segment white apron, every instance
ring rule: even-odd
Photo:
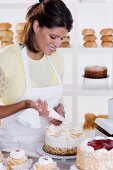
[[[35,143],[44,139],[44,134],[46,126],[47,128],[48,123],[46,118],[41,117],[41,128],[39,129],[35,129],[22,125],[16,118],[22,111],[17,112],[17,113],[6,118],[4,118],[2,127],[0,130],[1,131],[0,136],[0,146],[1,150],[14,147],[17,147],[18,139],[20,143],[20,145],[25,144],[31,144]],[[59,85],[50,87],[34,88],[31,87],[31,85],[28,67],[28,57],[26,52],[26,48],[23,48],[22,51],[23,60],[25,73],[26,83],[26,89],[24,94],[19,101],[30,99],[36,101],[39,99],[44,100],[46,100],[51,108],[57,106],[61,98],[63,91],[63,87],[61,81],[60,76],[52,63],[48,55],[48,58],[49,62],[56,76],[59,81]]]

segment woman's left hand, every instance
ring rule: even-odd
[[[59,102],[58,106],[54,107],[53,109],[62,116],[65,117],[65,113],[64,106],[60,103]]]
[[[65,113],[64,106],[60,103],[59,102],[58,106],[54,107],[53,109],[62,116],[65,117]],[[53,125],[58,126],[63,123],[62,122],[62,121],[54,119],[50,120],[50,123],[55,124]]]
[[[62,122],[62,121],[54,119],[53,119],[48,122],[51,124],[55,124],[53,125],[58,126],[63,123]]]

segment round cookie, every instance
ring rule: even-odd
[[[12,24],[8,23],[0,23],[0,31],[3,30],[7,30],[11,28]]]
[[[87,48],[88,46],[88,48],[91,47],[97,47],[97,43],[94,41],[88,41],[84,43],[83,46]]]
[[[113,41],[113,35],[110,35],[106,36],[102,36],[100,39],[103,41]]]
[[[21,23],[17,23],[16,26],[16,30],[23,30],[25,25],[25,23],[23,22],[19,22]]]
[[[1,31],[0,32],[0,37],[12,37],[13,35],[13,31],[11,30],[3,30]]]
[[[102,36],[111,35],[113,34],[113,29],[111,28],[105,28],[107,29],[102,29],[100,32],[100,33]]]
[[[95,30],[91,28],[87,28],[82,31],[82,35],[94,35],[95,34]]]
[[[82,38],[86,41],[94,41],[98,38],[94,35],[86,35]]]
[[[104,47],[113,47],[113,42],[107,41],[105,41],[101,43],[101,46]]]

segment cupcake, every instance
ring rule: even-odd
[[[53,161],[54,160],[47,156],[41,156],[38,161],[38,162],[35,163],[33,167],[33,170],[57,170],[57,163]]]
[[[24,166],[26,163],[28,159],[26,155],[24,150],[22,149],[18,149],[16,150],[12,150],[10,153],[10,155],[7,159],[7,164],[9,168],[9,170],[14,170],[12,169],[16,166]]]

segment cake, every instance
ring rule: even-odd
[[[9,170],[13,170],[14,167],[20,166],[24,166],[25,165],[27,161],[27,157],[24,150],[22,149],[18,149],[16,150],[17,149],[13,150],[10,152],[10,155],[7,159],[7,164],[9,168]]]
[[[76,149],[78,145],[78,144],[83,137],[83,132],[82,128],[78,128],[78,127],[73,128],[69,125],[63,124],[59,126],[50,125],[52,126],[48,127],[46,132],[44,146],[43,145],[43,150],[48,153],[56,155],[75,155],[76,153]]]
[[[113,170],[113,137],[106,138],[97,136],[93,139],[86,139],[83,141],[81,143],[78,147],[77,150],[77,155],[76,164],[79,168],[81,170]]]
[[[48,156],[41,156],[38,161],[38,162],[35,163],[33,167],[33,170],[57,170],[57,163],[53,161],[53,159]]]
[[[99,66],[96,65],[92,66],[86,66],[84,69],[84,76],[87,78],[106,78],[107,76],[107,67],[105,66]]]

